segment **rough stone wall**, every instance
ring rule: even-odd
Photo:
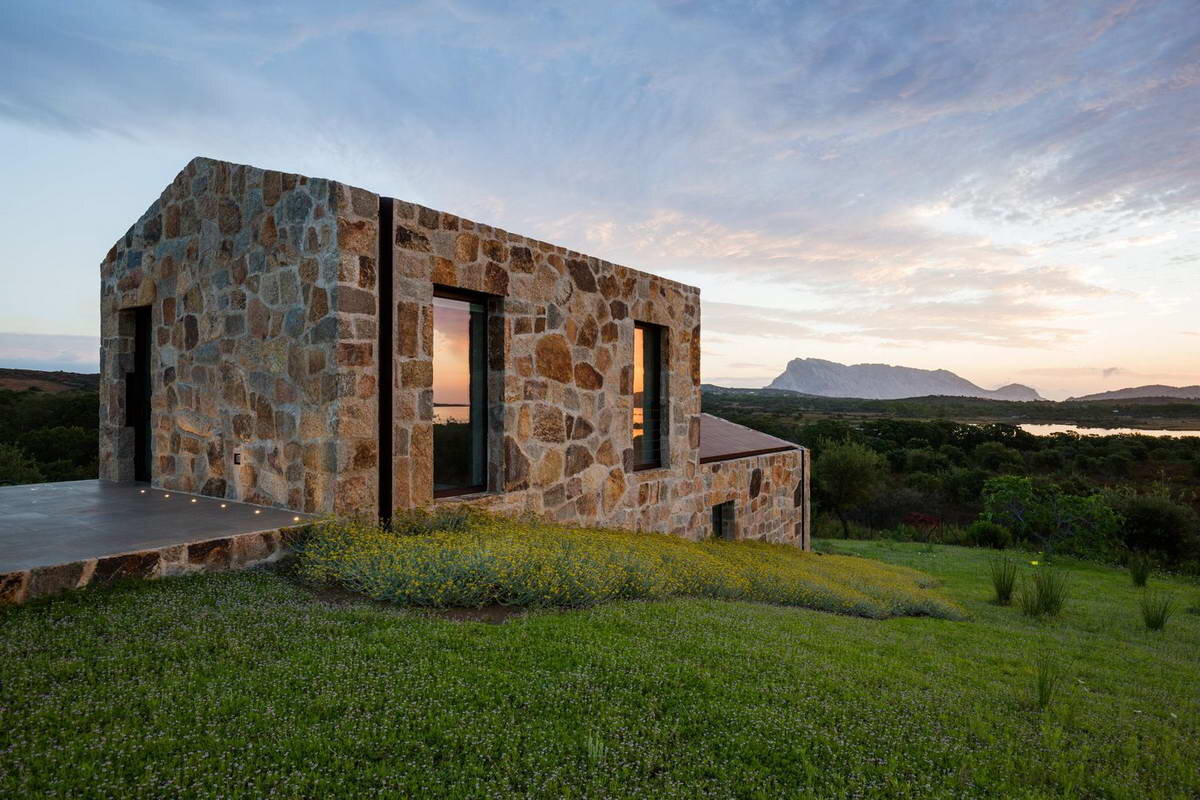
[[[808,480],[809,450],[797,449],[786,451],[702,464],[705,491],[704,502],[706,509],[731,500],[735,502],[735,537],[798,545],[808,550],[810,546]],[[704,534],[713,535],[710,512],[704,523]]]
[[[301,534],[301,528],[280,528],[227,536],[185,544],[180,544],[4,573],[0,573],[0,606],[21,604],[86,586],[98,586],[130,578],[155,578],[244,568],[277,561],[287,554]]]
[[[378,197],[337,183],[198,158],[191,162],[108,254],[101,267],[101,335],[100,474],[108,480],[133,478],[132,430],[125,427],[125,373],[133,369],[133,324],[128,309],[148,305],[152,308],[152,483],[157,486],[306,511],[352,510],[374,497],[376,468],[371,458],[376,433],[375,284]]]
[[[489,489],[503,494],[468,499],[502,511],[527,511],[562,520],[695,535],[703,527],[702,486],[697,453],[699,433],[699,292],[695,288],[416,205],[395,202],[393,231],[396,311],[395,478],[395,507],[423,506],[432,501],[432,299],[434,284],[492,295],[489,331],[489,397],[493,399],[489,453]],[[632,470],[633,337],[635,320],[666,327],[665,371],[670,409],[663,469]]]

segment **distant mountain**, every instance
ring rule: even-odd
[[[1070,401],[1086,401],[1117,400],[1141,398],[1165,398],[1188,399],[1200,399],[1200,385],[1177,387],[1156,384],[1137,387],[1133,387],[1069,398]]]
[[[816,358],[798,358],[789,362],[784,372],[766,387],[821,396],[876,399],[895,399],[936,395],[974,397],[1002,400],[1029,401],[1042,399],[1033,388],[1013,383],[994,390],[985,389],[947,370],[928,370],[879,364],[846,365]]]
[[[80,373],[61,371],[47,371],[27,369],[0,368],[0,389],[20,391],[31,389],[49,392],[56,392],[78,390],[97,390],[99,383],[99,373]]]

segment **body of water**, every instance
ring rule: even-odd
[[[465,423],[470,421],[470,405],[456,405],[442,404],[434,403],[434,424],[457,423]]]
[[[1069,424],[1019,424],[1020,429],[1036,435],[1049,435],[1057,433],[1077,433],[1081,435],[1096,435],[1103,436],[1110,435],[1133,434],[1155,437],[1200,437],[1200,431],[1194,430],[1176,430],[1152,429],[1083,427]]]

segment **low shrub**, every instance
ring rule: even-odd
[[[1152,551],[1160,554],[1170,561],[1176,561],[1200,554],[1200,524],[1194,511],[1188,506],[1161,495],[1134,495],[1121,498],[1113,502],[1124,521],[1120,529],[1120,536],[1126,546],[1139,551]]]
[[[1017,540],[1035,545],[1044,550],[1086,559],[1115,560],[1119,553],[1120,543],[1117,537],[1120,519],[1103,496],[1069,494],[1054,484],[1016,476],[1001,476],[988,481],[984,488],[984,509],[982,519],[1004,525]]]
[[[1061,668],[1048,654],[1043,654],[1039,659],[1036,666],[1034,689],[1034,701],[1037,708],[1043,711],[1048,709],[1062,681],[1063,675]]]
[[[994,600],[998,605],[1007,606],[1011,604],[1017,576],[1017,564],[1012,558],[996,556],[990,559],[989,564],[990,573],[995,595]]]
[[[1161,631],[1169,619],[1174,615],[1176,608],[1176,602],[1174,596],[1167,592],[1152,590],[1148,590],[1142,593],[1140,600],[1140,609],[1146,628],[1153,631]]]
[[[0,486],[7,485],[16,485],[41,482],[45,479],[36,462],[23,451],[14,445],[0,442]]]
[[[1045,615],[1053,616],[1058,614],[1064,607],[1068,591],[1068,579],[1063,571],[1050,567],[1035,568],[1022,583],[1021,606],[1024,613],[1029,616],[1037,617]]]
[[[1152,560],[1144,553],[1135,552],[1130,554],[1127,560],[1127,565],[1133,584],[1138,587],[1145,587],[1152,570]]]
[[[985,520],[977,520],[968,527],[967,534],[971,544],[981,547],[988,547],[996,549],[1004,549],[1012,545],[1012,536],[1008,529],[997,523]]]
[[[375,599],[422,607],[479,607],[496,604],[543,608],[584,608],[608,601],[692,596],[765,602],[875,618],[921,615],[961,620],[967,617],[962,609],[929,590],[933,581],[917,571],[854,557],[807,553],[787,545],[712,540],[694,542],[670,535],[572,527],[531,520],[514,520],[466,510],[443,520],[451,529],[439,529],[436,517],[399,515],[389,531],[361,522],[330,520],[314,524],[298,547],[298,572],[309,581],[337,585]]]

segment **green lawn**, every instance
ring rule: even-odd
[[[371,603],[333,606],[272,572],[238,573],[140,583],[0,612],[0,797],[342,797],[349,796],[932,797],[1194,797],[1200,795],[1200,616],[1181,611],[1160,634],[1144,630],[1129,578],[1114,570],[1072,566],[1072,594],[1063,616],[1048,622],[1027,620],[1016,609],[992,607],[983,551],[873,542],[834,542],[825,546],[926,570],[945,582],[944,591],[974,615],[970,623],[923,618],[872,620],[797,609],[710,600],[618,603],[583,612],[537,612],[500,625],[453,622]],[[1068,678],[1049,712],[1032,707],[1033,662],[1045,651],[1061,661]],[[1200,588],[1156,581],[1177,591],[1185,607],[1200,600]]]

